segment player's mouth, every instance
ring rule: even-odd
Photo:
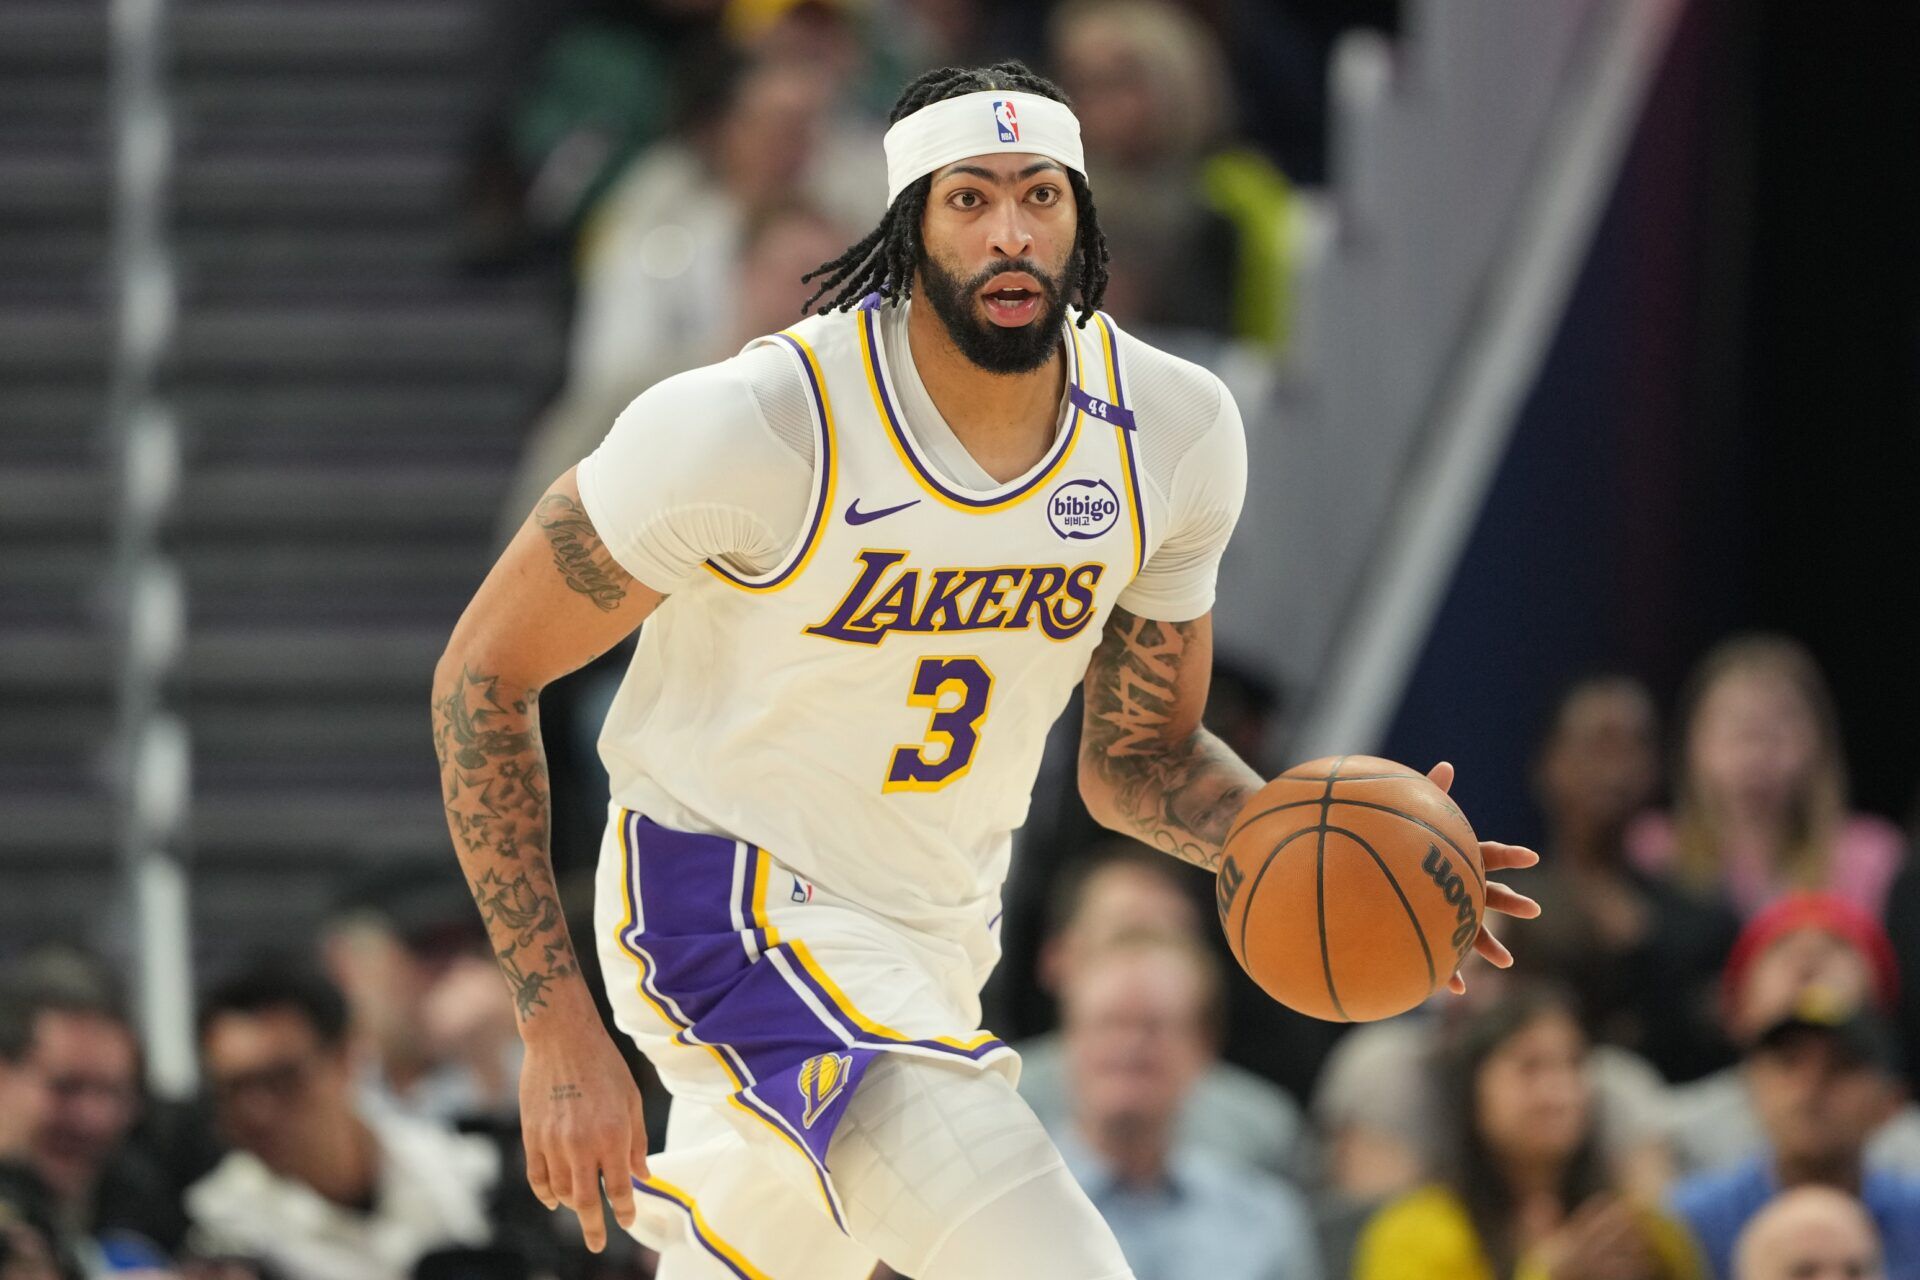
[[[1019,327],[1032,321],[1039,312],[1045,296],[1034,279],[1023,273],[1011,273],[995,277],[980,294],[990,320],[1001,327]]]

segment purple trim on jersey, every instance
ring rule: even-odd
[[[855,308],[861,311],[868,311],[875,310],[883,304],[885,295],[880,291],[876,290],[863,297]]]
[[[1132,411],[1122,407],[1116,402],[1103,400],[1089,394],[1076,384],[1069,388],[1068,395],[1070,402],[1082,411],[1099,421],[1131,431],[1135,429],[1135,421]]]
[[[1056,444],[1030,478],[1016,488],[988,496],[973,495],[947,487],[933,470],[923,463],[893,403],[888,372],[882,362],[881,344],[875,329],[874,310],[867,310],[862,317],[864,335],[875,370],[874,381],[888,425],[905,455],[922,481],[945,497],[962,506],[984,509],[995,508],[1019,498],[1053,476],[1056,464],[1066,449],[1070,448],[1078,430],[1081,415],[1076,411]],[[1068,341],[1069,360],[1074,362],[1072,385],[1078,386],[1081,381],[1072,343]]]
[[[1142,478],[1134,447],[1135,419],[1131,410],[1126,408],[1120,375],[1117,336],[1103,313],[1095,312],[1095,318],[1101,329],[1112,374],[1112,390],[1119,412],[1125,414],[1125,430],[1119,432],[1131,481],[1132,502],[1139,538],[1135,576],[1144,568],[1147,540]]]
[[[770,589],[782,585],[806,559],[806,550],[814,541],[826,516],[827,496],[831,485],[833,460],[833,440],[818,375],[805,349],[784,331],[771,336],[787,345],[798,359],[806,375],[819,429],[820,453],[818,459],[818,490],[813,505],[814,510],[804,538],[794,547],[788,564],[773,577],[764,581],[741,576],[727,568],[717,560],[710,558],[705,562],[712,570],[737,585],[751,589]]]

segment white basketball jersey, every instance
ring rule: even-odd
[[[901,923],[973,942],[987,936],[1006,872],[1011,832],[1024,821],[1046,734],[1084,673],[1114,601],[1154,549],[1139,478],[1137,431],[1128,407],[1126,345],[1104,316],[1066,327],[1070,385],[1068,418],[1044,458],[1026,474],[987,492],[960,491],[947,484],[901,419],[875,309],[817,315],[764,340],[786,349],[805,379],[816,422],[815,487],[804,534],[773,570],[748,578],[718,564],[667,598],[648,622],[600,743],[616,801],[671,827],[733,836],[759,846],[821,887]]]

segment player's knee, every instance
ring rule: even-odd
[[[906,1055],[886,1054],[868,1069],[837,1130],[828,1158],[853,1236],[896,1269],[926,1278],[950,1253],[978,1266],[977,1254],[967,1246],[1010,1225],[996,1220],[1011,1188],[1043,1186],[1062,1203],[1047,1210],[1085,1216],[1077,1247],[1093,1269],[994,1270],[1009,1280],[1024,1275],[1093,1280],[1120,1273],[1104,1263],[1119,1258],[1110,1233],[1072,1179],[1042,1125],[1010,1084],[1000,1075]],[[1019,1258],[1021,1245],[1010,1240],[1008,1258]],[[1046,1218],[1040,1217],[1035,1230],[1046,1232]],[[968,1274],[947,1266],[946,1275]]]

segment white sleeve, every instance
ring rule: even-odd
[[[765,422],[755,390],[755,380],[800,377],[788,354],[766,345],[726,361],[670,377],[639,395],[619,416],[600,446],[578,465],[577,482],[585,510],[613,558],[640,582],[666,595],[687,584],[707,559],[722,559],[739,572],[758,573],[776,564],[803,528],[812,480],[812,463],[776,436]]]
[[[1118,598],[1118,606],[1138,616],[1166,622],[1187,622],[1212,610],[1219,563],[1242,509],[1247,477],[1246,449],[1243,422],[1231,393],[1222,386],[1216,420],[1178,460],[1169,485],[1168,532],[1148,558],[1140,572]]]

